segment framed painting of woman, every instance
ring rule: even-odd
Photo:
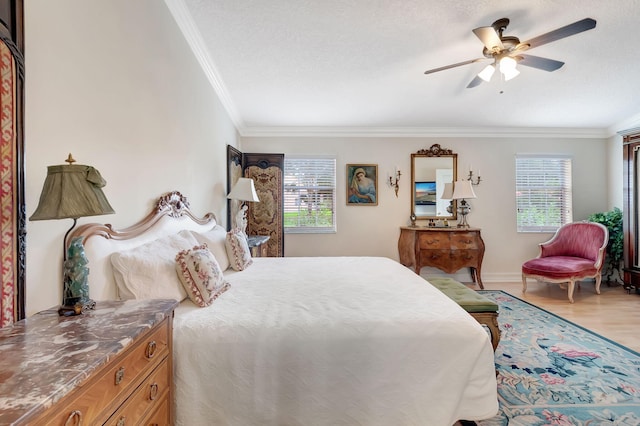
[[[347,196],[347,205],[378,205],[377,199],[378,181],[377,164],[347,164],[346,168]]]

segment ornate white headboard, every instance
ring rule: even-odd
[[[82,237],[90,271],[89,278],[90,297],[96,301],[117,299],[116,289],[110,259],[112,253],[133,248],[165,236],[177,233],[182,230],[189,230],[199,232],[205,232],[217,225],[217,219],[213,213],[207,213],[203,218],[197,218],[189,209],[189,204],[186,198],[178,191],[173,191],[160,197],[154,208],[145,218],[133,225],[119,230],[114,230],[110,224],[89,223],[78,227],[69,235],[68,244],[76,237]]]

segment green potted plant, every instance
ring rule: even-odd
[[[623,251],[623,222],[622,211],[617,207],[612,210],[607,212],[595,213],[589,216],[588,220],[594,222],[599,223],[607,227],[609,234],[609,242],[606,249],[606,257],[603,272],[607,282],[623,283],[622,271]]]

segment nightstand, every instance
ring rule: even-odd
[[[266,243],[270,238],[270,236],[256,235],[251,235],[247,237],[248,241],[248,245],[251,251],[252,257],[267,257],[267,247]]]

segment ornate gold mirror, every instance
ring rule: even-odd
[[[450,150],[441,148],[439,144],[435,144],[427,149],[422,149],[415,153],[411,154],[411,212],[418,219],[457,220],[456,200],[450,200],[445,193],[445,184],[455,182],[457,178],[457,155]]]

